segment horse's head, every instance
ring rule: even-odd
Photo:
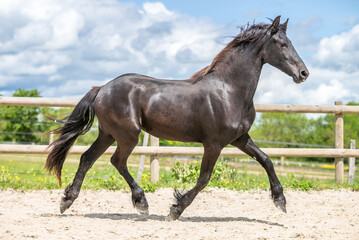
[[[283,24],[280,24],[280,15],[274,19],[274,20],[267,33],[269,38],[262,49],[262,58],[264,62],[269,64],[279,69],[285,73],[292,77],[295,83],[300,83],[305,81],[309,75],[309,73],[303,61],[299,56],[293,46],[291,42],[286,35],[286,32],[288,20]]]

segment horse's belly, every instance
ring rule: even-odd
[[[183,127],[183,128],[165,125],[158,125],[155,127],[144,124],[143,126],[142,124],[142,129],[152,135],[159,138],[168,140],[186,142],[200,142],[200,139],[196,133],[195,132],[197,131],[191,131],[187,129],[189,128]]]
[[[157,114],[156,117],[151,117],[147,118],[143,117],[141,125],[142,129],[152,135],[162,139],[177,141],[190,142],[196,142],[200,141],[199,129],[194,126],[192,121],[188,120],[182,116],[168,114],[164,115],[160,114]]]

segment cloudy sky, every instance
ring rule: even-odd
[[[269,66],[264,66],[254,103],[269,103],[332,105],[337,100],[359,102],[359,1],[353,0],[304,0],[295,2],[286,0],[253,0],[249,1],[227,0],[220,1],[216,0],[197,1],[191,0],[150,2],[146,1],[86,0],[0,0],[0,94],[10,97],[16,88],[38,89],[43,97],[79,97],[86,93],[92,86],[99,86],[120,75],[129,72],[135,72],[160,78],[183,79],[209,64],[215,56],[239,31],[239,26],[249,23],[271,22],[267,19],[281,15],[283,21],[289,18],[288,35],[310,71],[310,76],[306,82],[298,85],[282,72]]]

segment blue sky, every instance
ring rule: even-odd
[[[281,0],[255,0],[249,1],[227,0],[222,1],[214,0],[197,1],[189,0],[182,0],[180,1],[161,1],[169,9],[184,14],[197,17],[209,18],[216,23],[225,24],[236,24],[240,25],[247,22],[251,22],[254,20],[265,21],[267,17],[272,18],[278,15],[288,18],[296,22],[307,18],[316,17],[321,21],[321,27],[318,31],[318,36],[329,36],[333,34],[339,33],[350,28],[354,21],[358,22],[359,1],[353,0],[302,0],[297,2]],[[140,7],[145,1],[137,0],[128,2],[134,2]],[[348,22],[352,24],[347,25]]]
[[[38,89],[43,97],[80,97],[92,87],[102,85],[119,75],[129,72],[136,72],[162,78],[184,79],[210,63],[215,56],[239,31],[238,27],[248,23],[271,22],[266,18],[273,18],[281,14],[283,22],[289,17],[288,36],[310,71],[310,76],[305,83],[298,85],[282,72],[269,66],[264,67],[255,97],[255,103],[317,104],[322,105],[331,105],[337,100],[359,102],[359,1],[310,1],[306,0],[298,1],[271,0],[265,1],[217,1],[212,0],[202,1],[164,1],[72,0],[41,0],[35,1],[13,0],[1,2],[0,13],[0,79],[0,94],[10,97],[16,88]]]

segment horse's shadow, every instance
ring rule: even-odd
[[[284,225],[278,223],[265,220],[254,219],[245,217],[205,217],[196,216],[192,217],[180,217],[178,221],[187,222],[247,222],[264,224],[274,226],[284,227]],[[106,213],[108,214],[100,213],[93,213],[91,214],[85,214],[84,217],[93,218],[107,219],[116,220],[123,220],[146,221],[151,220],[158,221],[167,221],[165,216],[152,214],[148,215],[130,214],[122,214]]]
[[[88,214],[80,215],[87,218],[109,219],[118,221],[122,220],[145,221],[151,220],[156,221],[167,221],[166,216],[153,214],[147,215],[140,215],[136,213],[126,213],[122,214],[112,213],[92,213]],[[184,217],[180,216],[179,221],[186,222],[245,222],[256,223],[281,227],[285,225],[270,221],[251,218],[243,217],[202,217],[198,216],[190,217]],[[62,218],[80,216],[77,214],[41,214],[42,217],[58,217]]]

